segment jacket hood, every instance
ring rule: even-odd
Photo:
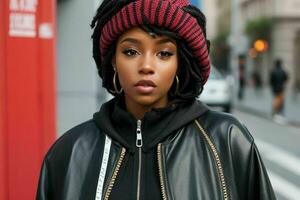
[[[153,109],[145,114],[142,120],[141,128],[143,141],[143,151],[146,151],[154,147],[184,125],[189,123],[207,111],[209,108],[200,102],[195,100],[194,102],[177,104],[174,103],[164,108],[158,109]],[[116,97],[102,105],[100,111],[94,114],[93,118],[99,128],[106,134],[126,148],[131,152],[136,152],[136,137],[137,121],[133,115],[126,110],[124,100],[120,97]]]

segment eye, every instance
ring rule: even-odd
[[[163,58],[168,58],[174,55],[173,53],[166,51],[161,51],[160,53],[159,51],[159,56]]]
[[[134,56],[138,54],[139,53],[135,50],[131,49],[125,49],[122,53],[126,55],[127,56]]]

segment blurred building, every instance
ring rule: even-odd
[[[216,67],[223,71],[230,71],[229,60],[230,53],[229,38],[230,33],[231,29],[231,0],[203,0],[203,10],[207,18],[207,29],[208,37],[211,42],[211,52],[210,56],[213,63]]]
[[[216,11],[217,15],[217,28],[218,32],[223,32],[228,33],[230,32],[231,24],[231,1],[229,0],[217,0],[217,4],[218,4]]]
[[[217,33],[217,13],[216,11],[218,7],[217,2],[218,4],[218,0],[203,0],[201,8],[205,15],[207,20],[207,37],[210,39],[212,39],[216,37]]]
[[[228,59],[230,55],[226,52],[231,45],[233,45],[237,55],[245,55],[247,58],[247,68],[248,76],[255,71],[258,71],[264,84],[268,84],[268,80],[269,72],[273,65],[275,59],[279,58],[283,60],[284,65],[288,70],[290,77],[289,87],[300,87],[300,59],[298,55],[300,55],[300,0],[285,0],[287,1],[274,0],[204,0],[203,3],[204,10],[208,18],[208,31],[212,33],[211,35],[214,39],[213,54],[215,60],[220,65],[227,65],[224,63],[230,63]],[[224,54],[220,53],[221,58],[218,57],[218,51],[224,52]],[[252,38],[249,32],[253,33]],[[232,65],[227,67],[232,69]],[[259,38],[261,34],[262,38]]]
[[[269,70],[273,65],[275,59],[279,58],[283,60],[284,65],[289,72],[290,80],[289,84],[293,87],[300,79],[300,60],[299,62],[300,48],[299,42],[300,34],[300,0],[287,0],[283,1],[279,0],[239,0],[239,7],[242,13],[241,17],[243,23],[243,27],[245,27],[247,22],[257,19],[269,19],[271,23],[271,30],[270,39],[267,44],[268,46],[265,52],[257,57],[254,55],[252,64],[255,69],[259,71],[262,76],[265,83],[267,83]],[[253,46],[253,43],[249,43],[249,47]]]

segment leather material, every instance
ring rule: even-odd
[[[99,130],[94,121],[90,120],[72,129],[65,134],[54,144],[45,157],[40,177],[36,199],[41,200],[48,200],[52,199],[59,200],[95,199],[96,189],[102,157],[105,138],[105,133]],[[231,115],[212,111],[208,111],[202,115],[197,119],[213,142],[220,157],[225,178],[227,188],[229,195],[229,199],[238,200],[251,200],[255,199],[260,200],[267,200],[276,199],[264,166],[252,137],[245,127]],[[162,146],[162,160],[166,191],[169,200],[216,200],[223,199],[223,195],[220,181],[214,156],[209,145],[195,123],[192,121],[183,127],[163,141]],[[106,189],[121,150],[121,145],[113,139],[104,186],[104,191]]]

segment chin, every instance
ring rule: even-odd
[[[142,97],[136,98],[135,100],[138,104],[148,106],[155,104],[157,101],[157,99],[150,96],[144,96]]]
[[[147,107],[153,107],[160,104],[160,100],[162,99],[156,97],[150,96],[142,96],[135,98],[135,102],[139,104],[140,105]]]

